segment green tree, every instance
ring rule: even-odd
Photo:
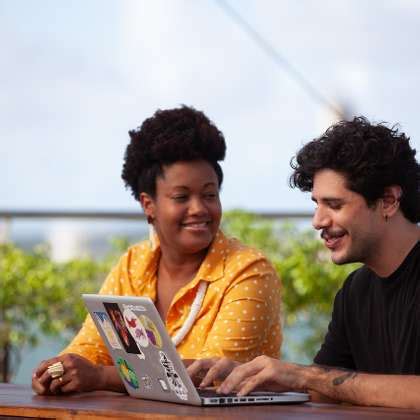
[[[96,261],[89,257],[79,258],[63,263],[51,261],[47,247],[39,246],[29,253],[10,243],[0,245],[0,370],[1,380],[5,382],[10,380],[20,361],[20,350],[26,345],[37,345],[40,333],[48,335],[71,333],[78,329],[86,314],[80,295],[86,293],[97,291],[105,275],[116,258],[109,256],[102,260]]]
[[[57,263],[50,259],[48,248],[41,246],[37,247],[31,252],[27,252],[11,244],[0,244],[0,374],[3,381],[8,381],[19,363],[20,350],[25,345],[36,345],[40,333],[50,335],[67,333],[71,336],[79,328],[86,314],[80,295],[84,293],[96,292],[116,259],[129,245],[125,239],[114,239],[113,251],[103,259],[95,260],[89,257],[76,259],[63,263]],[[335,266],[330,260],[329,253],[312,229],[300,229],[291,223],[283,224],[241,211],[224,213],[223,226],[227,234],[238,237],[241,241],[262,250],[272,262],[282,280],[283,315],[285,330],[283,356],[291,356],[312,358],[325,332],[335,294],[348,274],[354,269],[354,265]],[[293,338],[296,325],[300,332],[298,339]]]

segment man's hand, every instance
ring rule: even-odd
[[[215,383],[219,383],[227,377],[232,371],[236,367],[240,365],[240,363],[226,358],[219,358],[215,357],[215,358],[195,360],[188,368],[188,372],[195,385],[203,388],[211,386]]]
[[[298,365],[284,362],[265,356],[259,356],[250,362],[240,365],[235,368],[218,388],[217,391],[224,394],[235,392],[240,396],[245,395],[254,390],[261,389],[279,392],[290,391],[304,391],[304,368]]]
[[[32,378],[32,388],[37,394],[44,395],[51,395],[61,393],[91,391],[105,388],[104,381],[104,367],[99,365],[94,364],[88,360],[76,354],[65,354],[54,358],[43,361],[34,372]],[[47,369],[51,364],[61,362],[64,368],[64,372],[62,376],[58,378],[52,378]]]

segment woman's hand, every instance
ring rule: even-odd
[[[104,366],[94,364],[85,358],[75,354],[65,354],[41,362],[37,369],[34,372],[32,378],[32,388],[37,394],[44,395],[51,395],[61,393],[92,391],[106,388],[105,383],[105,375]],[[63,363],[64,372],[62,376],[53,379],[47,369],[51,364],[59,362]]]
[[[215,357],[215,358],[195,360],[193,363],[188,366],[188,372],[194,384],[202,388],[212,386],[216,382],[220,383],[231,373],[234,368],[240,365],[240,363],[227,358],[219,358]]]

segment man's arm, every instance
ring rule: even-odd
[[[306,378],[307,389],[313,390],[334,400],[352,403],[358,405],[409,408],[420,409],[420,376],[412,375],[371,374],[352,371],[341,370],[328,367],[314,366],[309,366],[305,374]]]
[[[219,392],[226,393],[237,390],[239,395],[244,395],[256,388],[264,388],[279,391],[295,390],[300,391],[313,391],[336,401],[348,402],[356,405],[410,408],[420,409],[420,376],[410,375],[387,375],[362,373],[315,365],[311,366],[305,366],[287,363],[264,356],[260,356],[250,362],[235,368],[218,389]]]

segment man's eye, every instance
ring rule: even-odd
[[[176,195],[171,198],[175,201],[180,202],[187,200],[187,196],[185,195]]]
[[[215,193],[208,193],[204,194],[204,197],[207,199],[213,199],[217,197],[217,194]]]

